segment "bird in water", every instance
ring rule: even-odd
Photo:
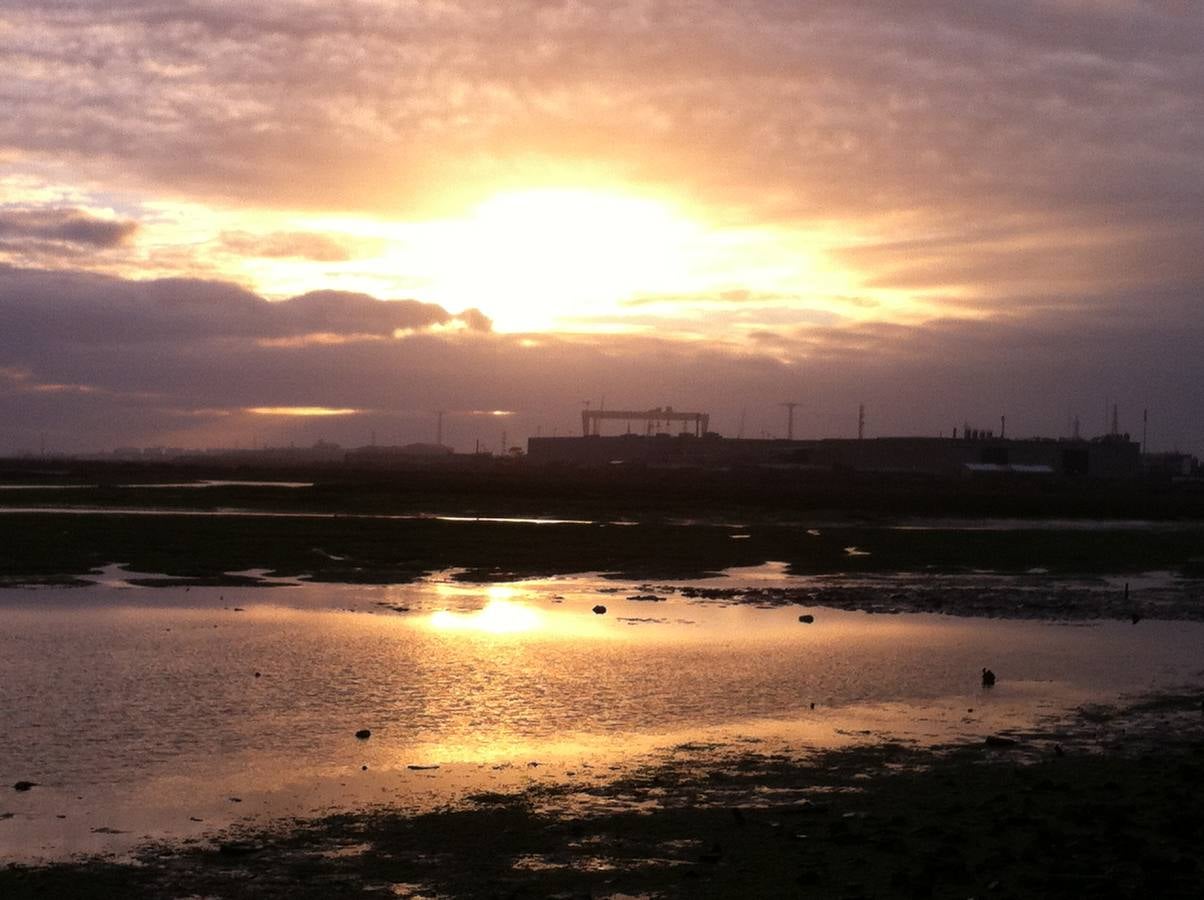
[[[985,687],[991,687],[995,685],[996,681],[996,674],[991,670],[984,667],[982,670],[982,685]]]

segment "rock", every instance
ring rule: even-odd
[[[256,678],[260,678],[261,677],[261,673],[258,671],[257,670],[254,674],[255,679]]]
[[[1005,748],[1006,747],[1014,747],[1018,745],[1018,741],[1014,739],[995,735],[990,735],[985,738],[985,745],[989,747]]]
[[[361,767],[361,771],[366,771],[368,770],[368,766],[366,765],[362,765]]]
[[[33,787],[38,785],[38,783],[30,781],[21,780],[13,784],[13,788],[15,791],[22,792],[28,791]]]
[[[371,736],[371,731],[367,728],[358,730],[355,734],[355,738],[362,740],[368,740]]]
[[[435,764],[410,764],[406,767],[411,770],[420,771],[424,771],[435,770],[439,768],[439,765]]]
[[[598,604],[593,607],[592,610],[595,614],[599,615],[603,615],[607,612],[607,608],[604,605]]]
[[[996,681],[996,674],[991,670],[984,667],[982,670],[982,676],[981,678],[983,687],[991,687],[995,685]]]
[[[813,615],[809,614],[803,614],[798,617],[798,622],[806,624],[811,624],[815,621]]]

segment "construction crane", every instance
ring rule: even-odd
[[[582,411],[582,420],[583,436],[599,435],[599,423],[603,420],[618,420],[625,421],[629,424],[634,421],[646,423],[646,433],[650,435],[659,430],[661,425],[676,422],[692,425],[694,436],[701,437],[709,431],[709,413],[675,411],[672,407],[657,408],[639,411],[621,410],[596,410],[587,408]]]

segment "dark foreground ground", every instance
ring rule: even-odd
[[[1199,897],[1204,876],[1204,690],[1144,700],[1124,710],[1093,708],[1001,747],[982,745],[923,750],[886,742],[818,755],[724,747],[685,746],[616,783],[537,788],[514,795],[479,795],[455,807],[417,816],[397,810],[370,811],[220,835],[203,847],[145,847],[132,861],[86,860],[42,868],[0,867],[0,898],[318,898],[360,896],[459,897],[1110,897]]]

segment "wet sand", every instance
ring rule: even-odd
[[[889,742],[819,753],[745,745],[682,745],[613,782],[541,785],[513,793],[475,795],[455,805],[418,815],[385,809],[284,823],[268,828],[228,831],[193,845],[142,847],[131,860],[90,859],[37,868],[11,866],[0,870],[0,895],[7,897],[322,897],[364,895],[427,897],[813,896],[818,897],[1195,897],[1204,871],[1204,689],[1135,701],[1124,708],[1085,708],[1055,724],[1011,737],[1015,744],[974,743],[925,750]]]

